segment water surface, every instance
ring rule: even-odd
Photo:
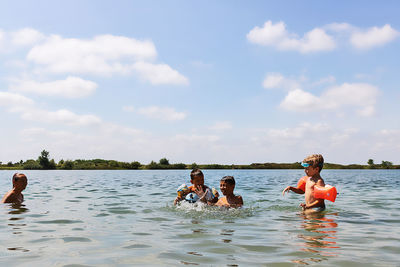
[[[308,217],[303,216],[298,207],[304,196],[291,193],[282,198],[281,192],[286,185],[294,185],[303,174],[303,170],[204,170],[206,185],[218,187],[220,178],[226,175],[233,175],[237,183],[235,192],[243,197],[245,205],[242,209],[232,210],[189,205],[175,207],[171,204],[176,195],[175,189],[182,183],[189,183],[189,170],[145,171],[26,171],[29,181],[25,194],[25,203],[21,206],[0,204],[0,262],[2,266],[197,266],[302,266],[306,265],[325,266],[400,266],[400,170],[323,170],[321,174],[326,182],[336,186],[340,194],[335,203],[327,202],[327,210],[323,215]],[[0,188],[2,194],[10,190],[13,171],[0,171]]]

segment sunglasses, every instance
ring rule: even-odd
[[[301,166],[302,166],[306,168],[311,166],[311,164],[305,162],[301,162]],[[318,166],[322,168],[323,164],[319,164]]]
[[[308,163],[302,162],[301,165],[302,166],[306,168],[310,166],[310,164]]]

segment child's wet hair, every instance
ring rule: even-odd
[[[13,176],[12,180],[15,182],[17,182],[19,179],[24,177],[26,180],[26,178],[25,174],[19,173],[15,173]]]
[[[193,178],[195,177],[199,177],[199,176],[204,178],[204,176],[201,170],[196,168],[197,169],[193,169],[190,174],[191,180],[195,179]]]
[[[219,181],[223,182],[221,181],[225,182],[230,185],[235,185],[235,180],[233,176],[225,176]]]
[[[314,154],[307,157],[302,161],[309,164],[314,168],[317,167],[321,168],[318,170],[321,171],[323,167],[324,163],[324,159],[322,155],[320,154]]]

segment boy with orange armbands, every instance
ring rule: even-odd
[[[324,188],[325,186],[324,181],[320,175],[320,171],[322,170],[324,162],[323,156],[319,154],[315,154],[305,158],[301,164],[305,169],[306,176],[302,177],[296,187],[289,186],[284,189],[282,193],[283,195],[287,192],[293,191],[298,194],[305,194],[305,203],[300,204],[304,212],[308,213],[311,212],[320,212],[325,210],[325,203],[323,198],[316,198],[315,193],[316,187],[320,188],[320,187]]]

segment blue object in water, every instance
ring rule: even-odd
[[[192,193],[187,194],[185,198],[185,200],[189,202],[190,203],[194,203],[198,201],[199,199],[200,198],[196,195],[198,194],[196,194],[192,192]]]

